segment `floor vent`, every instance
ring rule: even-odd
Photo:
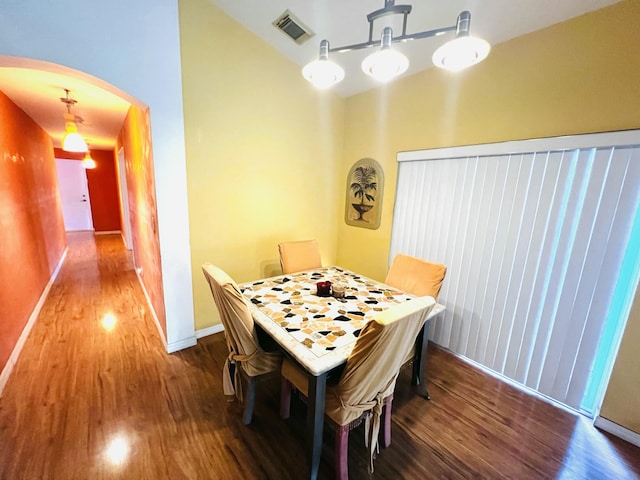
[[[302,44],[314,35],[314,32],[312,31],[297,18],[291,11],[288,9],[274,21],[273,25],[297,43]]]

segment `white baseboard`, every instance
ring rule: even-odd
[[[173,342],[167,345],[167,352],[171,353],[187,348],[191,347],[197,344],[197,339],[224,331],[223,324],[213,326],[198,330],[195,332],[195,336],[178,342]]]
[[[173,353],[180,350],[194,346],[197,344],[197,340],[195,336],[189,337],[176,342],[167,343],[167,341],[152,303],[141,276],[140,273],[141,269],[135,268],[136,274],[147,301],[148,306],[157,328],[164,347],[167,353]]]
[[[97,235],[117,234],[121,234],[121,230],[113,230],[111,231],[95,231],[94,234]]]
[[[222,324],[218,324],[213,326],[198,330],[194,333],[197,339],[214,334],[219,333],[224,331],[224,328]]]
[[[185,349],[197,345],[197,340],[195,336],[193,336],[185,339],[167,344],[167,353],[173,353],[177,351]]]
[[[620,425],[605,418],[599,416],[595,419],[594,426],[628,442],[636,446],[640,447],[640,434],[639,434]]]
[[[31,330],[36,321],[52,286],[60,271],[68,251],[68,247],[66,247],[55,269],[43,291],[26,324],[5,366],[0,374],[0,396],[2,396],[3,391],[15,365],[18,359],[22,349]]]

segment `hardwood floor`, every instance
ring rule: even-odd
[[[0,399],[0,479],[301,479],[305,472],[303,434],[306,406],[294,399],[291,420],[283,421],[278,417],[279,379],[275,377],[260,383],[253,423],[249,427],[242,426],[242,407],[235,401],[227,401],[222,392],[221,371],[227,350],[222,334],[202,338],[196,347],[166,355],[135,274],[118,235],[71,234],[67,258]],[[528,395],[477,370],[443,350],[431,347],[426,370],[431,401],[414,395],[409,385],[410,369],[402,371],[395,394],[391,446],[378,454],[372,479],[456,479],[471,478],[546,479],[640,479],[640,449],[594,429],[588,421]],[[349,463],[351,479],[369,479],[361,426],[350,435]],[[330,429],[326,428],[319,478],[333,479],[333,437]]]

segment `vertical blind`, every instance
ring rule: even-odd
[[[447,265],[447,276],[438,300],[447,307],[430,332],[433,341],[537,391],[576,409],[580,406],[611,303],[640,198],[640,136],[637,131],[602,134],[404,153],[398,154],[399,170],[390,254],[405,253]]]

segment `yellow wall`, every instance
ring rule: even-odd
[[[625,331],[603,404],[599,415],[620,425],[640,435],[640,356],[637,349],[640,344],[640,294],[636,294],[636,296]]]
[[[201,269],[202,263],[209,261],[218,265],[240,283],[281,273],[277,251],[278,241],[312,238],[319,239],[324,264],[335,263],[337,230],[342,184],[338,185],[338,167],[343,147],[344,100],[331,93],[318,94],[301,76],[300,69],[206,0],[181,0],[179,4],[190,227],[196,331],[220,322]]]
[[[384,279],[387,269],[397,173],[396,154],[401,151],[581,133],[640,128],[640,56],[636,53],[640,40],[640,0],[622,1],[610,7],[495,46],[486,61],[464,72],[453,74],[433,69],[399,80],[386,87],[348,98],[346,103],[345,144],[341,175],[344,180],[351,165],[360,158],[371,157],[380,162],[386,174],[381,228],[374,231],[345,225],[343,221],[339,221],[337,263],[377,279]],[[636,380],[621,391],[613,382],[606,396],[625,400],[637,426],[640,413],[640,383],[637,379],[637,365],[621,352],[614,375]],[[625,337],[637,339],[640,328],[640,315],[629,321]],[[603,408],[614,422],[619,417],[629,426],[629,415]]]

